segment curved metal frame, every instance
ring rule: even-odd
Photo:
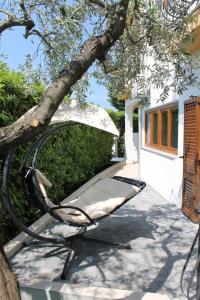
[[[81,123],[70,121],[69,122],[62,124],[50,129],[46,132],[37,140],[35,142],[32,146],[22,163],[20,168],[24,190],[28,197],[29,199],[30,195],[30,194],[27,190],[26,180],[25,179],[29,172],[37,168],[37,159],[40,152],[45,143],[50,140],[55,133],[60,130],[66,127],[74,125],[78,125]],[[34,191],[36,192],[38,205],[42,211],[48,213],[53,217],[59,221],[63,223],[66,223],[55,213],[54,212],[56,209],[50,209],[49,207],[45,206],[45,202],[38,186],[38,184],[34,174],[31,174],[32,179],[31,180],[34,187]],[[87,218],[89,220],[89,224],[86,225],[90,225],[94,224],[94,223],[90,217],[83,211],[83,213]],[[31,167],[27,166],[27,162],[31,155],[33,155],[33,157]],[[69,224],[67,225],[71,225],[79,227],[82,227],[82,225],[73,223],[75,224]],[[68,208],[60,205],[59,204],[58,208]],[[78,207],[72,207],[80,211]]]
[[[49,129],[40,136],[32,145],[26,156],[22,162],[20,169],[20,174],[22,178],[22,181],[25,194],[29,197],[30,196],[27,190],[25,179],[28,169],[33,170],[37,167],[37,159],[40,152],[44,144],[51,138],[53,134],[62,129],[71,125],[79,125],[79,123],[77,122],[70,121],[68,122]],[[29,229],[20,221],[16,215],[11,203],[10,199],[9,188],[8,190],[9,182],[9,175],[12,163],[13,158],[16,148],[10,150],[5,160],[3,172],[3,183],[2,187],[3,197],[4,204],[11,216],[14,221],[19,228],[21,230],[25,232],[34,238],[48,242],[65,242],[65,238],[63,241],[55,239],[49,238],[44,237],[33,232]],[[34,188],[36,192],[38,201],[42,207],[43,211],[49,213],[53,217],[61,222],[65,223],[54,211],[61,208],[68,208],[75,209],[79,211],[81,209],[75,206],[59,205],[54,208],[48,208],[44,206],[43,196],[42,196],[36,180],[34,175],[32,183]],[[121,206],[133,197],[130,197],[124,202],[106,215],[97,219],[91,219],[89,215],[85,211],[81,210],[81,212],[85,215],[89,222],[90,223],[80,225],[73,223],[66,224],[78,227],[86,227],[91,225],[105,217],[111,214]],[[145,188],[146,184],[141,181],[127,178],[123,178],[119,176],[113,176],[114,179],[126,182],[130,184],[138,186],[140,189],[140,191]],[[33,155],[31,167],[27,165],[27,160]]]
[[[9,179],[12,163],[16,148],[14,148],[8,152],[4,165],[3,172],[2,197],[4,205],[8,211],[16,225],[17,225],[19,229],[38,241],[31,244],[34,245],[42,245],[41,242],[49,244],[52,247],[57,247],[54,249],[47,253],[45,256],[54,255],[63,248],[68,251],[68,253],[61,276],[61,279],[65,279],[67,275],[70,263],[73,257],[72,253],[73,251],[72,247],[75,240],[83,240],[91,242],[100,243],[119,247],[127,249],[131,249],[129,245],[125,245],[118,243],[114,243],[84,236],[88,226],[94,224],[98,221],[111,214],[133,197],[128,198],[120,205],[116,207],[108,214],[97,219],[93,219],[83,210],[78,207],[69,205],[60,205],[53,207],[45,207],[45,202],[37,181],[35,171],[37,164],[37,158],[45,142],[50,139],[54,133],[70,125],[79,125],[79,122],[68,122],[49,129],[40,136],[32,145],[25,158],[23,160],[19,172],[20,173],[25,194],[31,198],[35,198],[42,207],[44,211],[48,213],[63,223],[77,227],[81,227],[78,233],[71,236],[61,238],[49,238],[36,233],[25,226],[17,216],[10,200],[9,185]],[[78,224],[70,222],[66,222],[59,217],[54,211],[62,208],[74,209],[84,214],[88,221],[86,224]],[[138,194],[147,185],[142,181],[118,176],[114,176],[113,179],[125,182],[139,187]],[[31,156],[33,156],[31,166],[27,166],[27,162]]]
[[[3,172],[2,192],[2,195],[3,203],[5,207],[11,216],[13,220],[20,230],[23,231],[33,238],[39,240],[50,243],[54,243],[65,244],[65,240],[48,238],[35,233],[24,225],[18,217],[17,217],[15,212],[11,203],[9,189],[8,190],[10,172],[12,161],[16,148],[14,148],[8,152],[7,156],[5,160]]]
[[[66,244],[66,240],[64,237],[62,241],[59,237],[59,239],[48,238],[34,232],[25,226],[23,222],[18,218],[13,208],[13,206],[10,199],[9,184],[9,180],[10,172],[12,165],[13,158],[16,150],[16,148],[12,148],[8,153],[5,160],[4,165],[3,172],[2,191],[2,195],[3,203],[13,220],[20,230],[26,233],[33,238],[39,240],[39,241],[43,241],[48,243],[64,245]],[[21,176],[23,172],[27,162],[31,155],[34,153],[34,157],[32,161],[32,167],[35,166],[35,162],[36,162],[39,151],[47,139],[55,132],[61,129],[70,125],[78,125],[79,123],[72,122],[68,122],[61,125],[59,125],[53,128],[48,129],[47,132],[43,133],[40,138],[35,141],[32,145],[28,153],[22,163],[20,167],[20,170]],[[23,179],[23,185],[25,184]],[[25,188],[24,191],[26,192]]]

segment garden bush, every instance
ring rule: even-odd
[[[109,114],[119,131],[118,144],[118,156],[120,157],[124,157],[124,142],[125,124],[125,112],[123,111],[115,111],[111,109],[107,109],[108,114]],[[133,113],[133,124],[134,132],[138,132],[138,110],[136,109],[137,111]]]

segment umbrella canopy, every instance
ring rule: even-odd
[[[81,104],[75,100],[73,100],[68,103],[62,103],[54,115],[51,121],[51,124],[58,123],[60,123],[68,121],[74,121],[88,125],[111,133],[116,136],[120,135],[114,123],[106,111],[102,108],[92,104],[87,103]]]
[[[73,121],[88,125],[102,130],[108,132],[109,132],[116,136],[119,136],[119,132],[114,123],[106,111],[102,108],[98,106],[89,103],[85,103],[81,104],[77,101],[73,100],[67,103],[63,102],[55,113],[51,120],[50,124],[63,123],[69,121]],[[36,106],[32,108],[21,117],[18,121],[24,122],[23,121],[24,119],[33,112],[36,107]]]

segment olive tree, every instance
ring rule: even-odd
[[[133,80],[144,89],[149,83],[163,89],[161,100],[165,98],[170,88],[180,93],[191,83],[196,81],[191,67],[192,61],[190,56],[184,48],[181,41],[190,37],[188,30],[188,22],[192,21],[191,8],[199,2],[195,0],[190,1],[128,0],[0,0],[0,32],[1,36],[7,30],[20,26],[24,27],[24,38],[29,39],[33,36],[37,36],[40,42],[36,49],[36,53],[42,53],[44,63],[41,67],[45,75],[48,86],[43,96],[36,107],[24,115],[14,123],[0,129],[0,153],[6,153],[10,148],[26,142],[36,135],[47,126],[58,107],[65,97],[75,91],[80,95],[84,94],[84,89],[88,83],[88,76],[92,74],[101,82],[105,83],[112,91],[115,96],[131,90],[130,85]],[[0,258],[0,299],[16,299],[20,298],[15,278],[10,269],[2,248],[1,247]],[[175,66],[176,76],[170,84],[167,79],[174,70],[171,65]],[[154,62],[151,66],[145,64],[145,57],[152,57]],[[87,70],[93,65],[89,74]]]

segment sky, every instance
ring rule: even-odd
[[[3,59],[8,65],[10,69],[18,70],[19,66],[24,63],[26,54],[30,54],[32,55],[35,53],[36,49],[37,42],[37,38],[30,38],[26,40],[23,36],[24,32],[24,28],[17,27],[12,30],[8,30],[4,32],[1,38],[0,51],[2,53],[7,57]],[[94,78],[90,81],[92,93],[87,92],[87,101],[92,103],[97,104],[105,108],[113,108],[107,100],[107,89],[103,86],[98,85]],[[41,58],[37,58],[34,63],[36,65],[41,63]]]

